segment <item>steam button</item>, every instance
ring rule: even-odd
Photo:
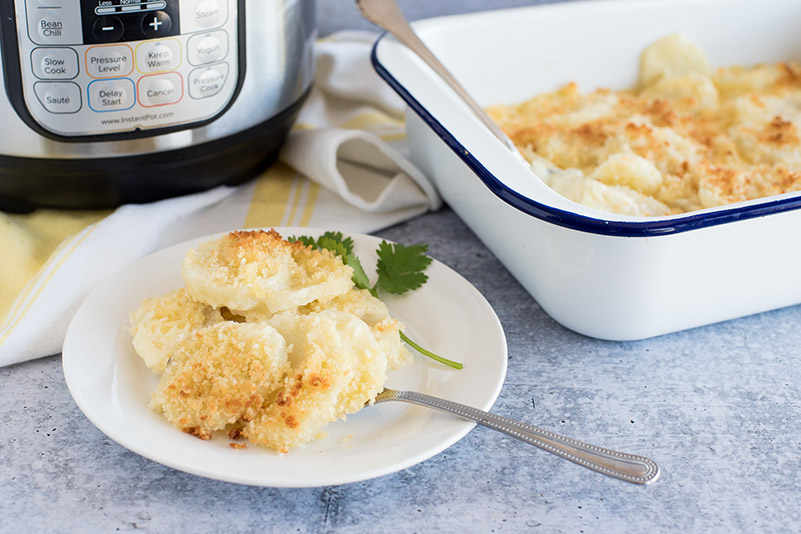
[[[222,20],[223,16],[222,8],[217,0],[203,0],[197,6],[195,12],[195,20],[198,25],[205,28],[209,28],[217,25]]]

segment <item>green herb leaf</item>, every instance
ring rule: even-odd
[[[369,277],[367,276],[359,259],[354,253],[350,253],[345,256],[345,263],[353,269],[353,275],[352,279],[355,285],[360,289],[370,289]]]
[[[382,240],[377,251],[378,259],[377,267],[378,277],[376,286],[389,293],[396,294],[402,294],[420,287],[426,282],[428,278],[424,271],[433,260],[425,254],[428,248],[426,244],[420,243],[412,245],[392,244]]]
[[[327,249],[340,256],[345,264],[350,266],[354,273],[352,279],[358,289],[368,289],[372,295],[378,298],[378,289],[394,294],[402,294],[420,287],[429,279],[424,272],[433,260],[426,255],[428,248],[426,244],[420,243],[412,245],[392,244],[385,241],[381,242],[377,251],[378,261],[376,267],[378,278],[375,286],[371,288],[369,279],[358,257],[353,252],[353,238],[345,238],[342,233],[328,231],[316,239],[310,236],[289,237],[288,241],[301,243],[316,249]],[[420,353],[454,369],[463,369],[463,364],[442,357],[422,347],[400,332],[401,339]]]

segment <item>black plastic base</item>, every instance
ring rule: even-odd
[[[0,155],[0,210],[18,213],[30,212],[38,207],[64,209],[100,209],[111,208],[127,203],[142,203],[206,190],[219,185],[237,185],[254,177],[276,159],[277,154],[305,99],[305,96],[278,115],[249,129],[222,139],[177,150],[124,157],[83,159],[52,159],[24,158]]]

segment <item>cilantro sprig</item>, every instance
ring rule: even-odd
[[[352,238],[346,237],[340,232],[329,231],[317,238],[307,236],[289,237],[288,241],[292,242],[296,241],[316,249],[327,249],[341,257],[344,263],[350,266],[354,273],[352,279],[356,287],[368,290],[374,297],[379,298],[379,290],[387,293],[400,295],[419,288],[427,282],[428,278],[424,271],[433,261],[426,253],[429,247],[423,243],[406,245],[382,241],[376,252],[378,259],[376,266],[377,280],[371,287],[370,281],[358,257],[354,252]],[[418,345],[401,331],[400,335],[401,339],[420,353],[441,363],[457,369],[463,369],[463,364],[442,357]]]

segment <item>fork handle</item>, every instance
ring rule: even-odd
[[[376,400],[376,403],[391,400],[396,400],[424,406],[452,414],[504,433],[545,450],[577,464],[603,474],[636,484],[648,484],[656,480],[660,473],[658,466],[653,460],[642,456],[619,452],[589,444],[530,425],[454,402],[411,391],[400,391],[385,389]]]

